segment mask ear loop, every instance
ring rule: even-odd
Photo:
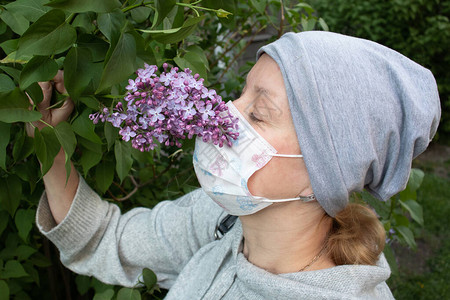
[[[315,196],[313,192],[312,194],[305,196],[298,195],[297,198],[298,198],[304,202],[308,202],[317,201],[316,197]]]
[[[298,196],[294,198],[280,199],[260,199],[264,197],[258,197],[254,196],[255,201],[272,203],[286,202],[298,200],[300,200],[303,202],[310,202],[315,201],[317,200],[314,194],[309,194],[311,195],[303,196],[298,195]]]
[[[276,154],[271,154],[271,156],[283,157],[292,158],[302,158],[303,156],[303,155],[287,154],[280,154],[274,153]]]

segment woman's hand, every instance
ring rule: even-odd
[[[70,97],[67,98],[60,108],[51,108],[49,109],[51,101],[53,89],[54,87],[60,94],[68,94],[64,86],[64,75],[63,71],[59,70],[57,74],[52,81],[42,82],[38,83],[42,89],[43,95],[43,99],[41,103],[37,104],[38,111],[42,114],[42,121],[38,121],[26,124],[27,134],[32,137],[34,137],[34,127],[36,127],[40,130],[49,124],[49,125],[54,126],[61,122],[66,121],[72,112],[74,107],[74,104]],[[30,103],[33,104],[32,100],[29,96]]]
[[[46,191],[47,199],[49,206],[55,221],[58,225],[64,218],[69,210],[77,189],[79,179],[78,174],[71,162],[71,174],[66,182],[66,173],[64,152],[61,147],[60,152],[56,155],[53,165],[43,177]],[[59,71],[52,81],[39,83],[43,93],[43,101],[36,106],[42,115],[41,121],[36,121],[31,124],[27,122],[27,132],[29,136],[34,137],[34,127],[41,129],[48,125],[55,126],[59,123],[67,120],[74,108],[74,104],[70,97],[67,98],[60,108],[50,108],[53,89],[54,87],[59,93],[68,94],[64,86],[63,71]],[[31,98],[29,103],[33,104]]]

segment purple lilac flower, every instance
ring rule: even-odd
[[[386,241],[385,240],[386,244],[387,244],[391,242],[393,238],[396,234],[396,231],[392,228],[390,228],[387,234]]]
[[[105,107],[102,111],[89,115],[94,124],[107,121],[120,129],[119,133],[124,141],[131,141],[133,147],[142,151],[151,151],[159,144],[181,147],[181,141],[187,138],[191,139],[196,135],[200,137],[206,142],[211,142],[221,147],[225,145],[232,146],[232,142],[238,138],[238,119],[231,115],[222,99],[214,90],[206,88],[203,84],[204,80],[197,74],[193,75],[191,70],[187,69],[180,71],[177,67],[169,68],[166,62],[163,66],[164,71],[159,74],[157,66],[145,64],[144,69],[137,70],[137,79],[128,81],[127,92],[123,102],[119,102],[111,112]]]

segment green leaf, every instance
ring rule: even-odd
[[[86,12],[90,11],[100,13],[105,12],[109,12],[115,9],[120,7],[121,5],[120,1],[116,0],[96,0],[98,1],[92,0],[55,0],[45,5],[47,5],[56,8],[62,9],[74,13],[79,13]]]
[[[368,192],[365,189],[362,193],[361,191],[362,200],[368,204],[373,208],[374,208],[378,215],[380,215],[383,219],[387,219],[388,218],[390,213],[390,209],[386,202],[380,200],[374,197]]]
[[[35,56],[27,63],[21,73],[20,78],[20,85],[22,89],[26,89],[28,87],[33,83],[43,81],[48,81],[54,78],[58,70],[58,66],[56,62],[52,59],[46,56]]]
[[[114,150],[116,161],[116,171],[121,181],[127,176],[132,166],[133,160],[131,156],[131,147],[130,143],[127,143],[123,141],[116,141],[115,145]]]
[[[33,139],[28,136],[24,131],[18,133],[17,137],[16,137],[13,149],[13,158],[15,162],[17,162],[21,161],[29,156],[33,151]]]
[[[82,48],[86,48],[90,50],[92,57],[92,61],[95,62],[103,61],[104,60],[109,47],[109,44],[105,41],[94,35],[88,34],[83,34],[78,36],[77,45]]]
[[[323,18],[319,18],[319,20],[318,20],[320,25],[324,31],[329,31],[329,27],[328,26]]]
[[[7,27],[6,23],[2,22],[0,22],[0,35],[2,35],[6,32],[7,28]]]
[[[105,137],[107,141],[107,145],[108,151],[110,150],[115,141],[119,134],[119,129],[115,127],[109,122],[105,122],[104,129]]]
[[[267,4],[267,0],[251,0],[250,2],[255,9],[261,14],[264,14],[265,9]]]
[[[26,55],[21,54],[20,57],[17,52],[18,51],[13,51],[13,52],[9,54],[4,58],[1,61],[0,59],[0,63],[5,64],[24,64],[28,62],[32,57],[31,55],[25,54]]]
[[[56,156],[60,150],[61,145],[57,138],[56,131],[49,127],[44,127],[40,132],[37,128],[35,129],[34,146],[35,150],[37,158],[38,158],[42,165],[42,175],[46,174],[53,164],[54,160]]]
[[[18,261],[14,260],[10,260],[6,262],[3,272],[1,274],[2,279],[17,278],[28,276],[29,276],[25,271],[23,267]]]
[[[394,229],[401,235],[407,244],[407,245],[413,249],[416,249],[417,247],[412,231],[407,227],[403,226],[396,226]]]
[[[16,212],[15,219],[15,223],[18,230],[19,237],[24,241],[26,241],[29,233],[33,225],[35,216],[35,211],[29,210],[20,209]]]
[[[0,122],[0,167],[6,171],[6,149],[9,143],[10,139],[10,131],[11,125],[7,123]]]
[[[89,108],[96,110],[101,106],[99,101],[93,96],[81,96],[78,100]]]
[[[136,64],[137,66],[141,66],[145,63],[149,64],[150,65],[154,64],[155,65],[157,64],[154,52],[153,52],[152,48],[145,40],[142,36],[135,31],[132,32],[132,34],[135,39],[136,45]]]
[[[191,46],[186,49],[187,51],[183,57],[175,57],[174,60],[178,66],[182,69],[188,68],[192,70],[193,74],[198,73],[201,78],[207,79],[207,70],[209,70],[208,62],[203,50],[198,46]]]
[[[15,89],[15,85],[13,81],[10,77],[5,74],[0,74],[0,93],[10,92]]]
[[[93,298],[93,300],[109,300],[113,298],[114,294],[114,290],[110,288],[109,288],[105,290],[100,292],[96,292]]]
[[[66,154],[66,161],[69,160],[74,152],[77,142],[75,135],[72,129],[72,128],[68,122],[64,121],[65,122],[61,122],[55,126],[55,133],[64,150]]]
[[[155,286],[157,283],[157,277],[155,273],[151,270],[147,268],[144,268],[143,271],[143,277],[144,283],[146,287],[148,290],[152,290]]]
[[[18,69],[6,66],[1,66],[0,64],[0,69],[7,73],[10,76],[16,81],[18,82],[19,80],[20,74],[20,70],[18,70]]]
[[[18,38],[16,39],[12,39],[5,41],[1,43],[0,42],[0,46],[6,54],[9,54],[15,51],[16,51],[18,44],[19,39]]]
[[[34,111],[30,111],[25,109],[15,108],[11,108],[9,109],[0,109],[0,122],[10,123],[19,122],[30,122],[39,120],[42,116],[40,112]]]
[[[15,175],[10,175],[10,176],[0,179],[0,186],[2,187],[0,190],[0,201],[2,204],[3,208],[7,210],[9,214],[13,217],[19,205],[21,197],[22,191],[22,185],[20,179]]]
[[[95,178],[96,176],[96,182],[97,186],[102,193],[105,193],[106,191],[112,183],[114,175],[114,166],[115,165],[110,162],[104,161],[98,165],[97,164]]]
[[[176,4],[176,0],[155,0],[155,14],[154,16],[152,28],[153,28],[157,27],[170,12],[174,7]]]
[[[184,7],[182,6],[178,6],[178,7],[172,10],[163,21],[163,28],[175,28],[180,27],[183,25],[185,18]]]
[[[413,219],[421,225],[423,226],[424,225],[423,214],[422,206],[420,204],[413,200],[401,201],[400,199],[400,204],[408,211]]]
[[[37,249],[31,247],[27,245],[21,245],[16,249],[15,254],[17,255],[17,259],[20,261],[22,261],[26,260],[33,254],[37,252]],[[33,212],[33,220],[34,222],[34,218],[35,212]]]
[[[90,287],[90,281],[91,281],[90,277],[82,275],[77,275],[75,279],[75,284],[76,282],[77,289],[80,295],[82,295],[86,294]]]
[[[309,31],[313,30],[316,24],[316,19],[310,18],[311,19],[302,18],[301,22],[303,29],[303,31]]]
[[[82,149],[82,155],[80,161],[81,166],[82,166],[84,174],[86,175],[91,168],[96,165],[101,161],[103,154],[98,152],[96,152],[86,149]],[[98,145],[100,148],[101,149],[101,145]]]
[[[28,28],[28,29],[19,40],[18,49],[18,54],[43,55],[51,55],[60,53],[68,49],[76,40],[76,32],[74,28],[65,21],[65,15],[63,11],[57,10],[51,10],[40,18]]]
[[[398,226],[410,227],[410,222],[408,218],[404,215],[401,213],[393,212],[392,215],[395,220],[395,224]]]
[[[90,141],[83,138],[79,138],[79,143],[81,146],[82,155],[80,159],[80,163],[83,168],[84,174],[87,174],[90,169],[94,166],[98,164],[103,156],[102,147],[102,145]]]
[[[386,244],[383,252],[384,252],[386,259],[388,262],[392,272],[392,275],[398,275],[398,268],[395,256],[390,245],[388,244]]]
[[[81,13],[83,14],[78,14],[74,19],[72,23],[72,26],[76,28],[81,28],[84,32],[89,33],[93,32],[96,28],[94,24],[95,24],[96,20],[96,15],[93,13]]]
[[[23,163],[19,164],[15,164],[12,169],[12,173],[15,174],[20,177],[22,181],[28,182],[28,183],[30,187],[30,192],[33,193],[33,190],[34,191],[39,178],[38,174],[38,170],[40,170],[40,166],[39,166],[37,161],[33,159],[30,159]],[[30,142],[26,143],[29,144],[30,150],[30,154],[34,150],[33,139],[30,138]]]
[[[108,13],[99,14],[97,20],[98,25],[99,29],[103,34],[111,43],[112,45],[116,44],[120,36],[121,30],[125,23],[126,19],[124,13],[119,9],[115,10],[115,11]]]
[[[9,296],[10,294],[8,285],[4,280],[0,280],[0,300],[6,300],[10,299]]]
[[[413,168],[411,171],[407,186],[407,189],[411,191],[416,191],[421,185],[423,181],[424,176],[424,172],[423,171],[419,169]]]
[[[43,15],[52,9],[43,5],[49,0],[17,0],[12,2],[4,6],[9,11],[13,13],[19,14],[25,17],[28,21],[34,22],[40,18]]]
[[[95,143],[102,144],[102,142],[100,138],[95,132],[95,126],[93,122],[89,119],[89,115],[90,113],[89,109],[85,109],[74,121],[72,124],[73,131],[77,134],[86,139]]]
[[[12,13],[6,10],[2,10],[0,15],[0,19],[4,21],[11,29],[13,31],[19,35],[22,35],[27,29],[29,25],[29,21],[24,17],[20,14],[16,13]]]
[[[139,30],[146,33],[150,33],[151,37],[157,41],[164,44],[169,44],[176,43],[181,41],[191,34],[195,29],[198,23],[204,19],[206,15],[201,15],[203,16],[190,18],[186,20],[182,27],[172,29],[163,31],[159,30]]]
[[[94,277],[92,277],[91,280],[91,286],[95,291],[97,293],[103,292],[104,291],[109,290],[113,288],[113,286],[109,285],[98,280]]]
[[[404,190],[399,193],[399,196],[402,201],[412,200],[416,200],[417,198],[417,192],[416,192],[420,186],[423,180],[424,175],[423,171],[422,171],[418,169],[412,169],[409,178],[407,186]]]
[[[43,98],[43,94],[42,89],[37,82],[34,83],[29,86],[29,87],[25,89],[25,91],[32,100],[34,104],[38,104],[42,102]]]
[[[89,84],[93,78],[92,69],[93,66],[92,57],[90,50],[86,48],[76,47],[72,47],[68,53],[64,62],[64,78],[65,86],[70,96],[74,99],[78,99],[83,92]]]
[[[76,148],[77,142],[75,135],[72,128],[68,122],[64,121],[55,126],[54,130],[57,137],[60,143],[64,150],[65,154],[65,162],[67,181],[70,175],[71,167],[70,160]]]
[[[146,21],[152,11],[152,9],[148,7],[142,6],[131,10],[131,15],[133,20],[137,23],[141,23]],[[173,1],[171,0],[169,1],[164,1],[167,2]]]
[[[140,300],[141,298],[141,296],[138,290],[133,289],[124,287],[120,289],[117,295],[117,300]]]
[[[115,47],[109,49],[109,59],[104,68],[99,86],[96,92],[96,94],[110,87],[115,84],[119,83],[127,79],[136,69],[135,63],[136,59],[136,46],[134,37],[130,34],[125,32],[121,34],[121,35]]]
[[[39,273],[32,263],[30,262],[24,262],[23,266],[26,272],[27,273],[28,273],[32,280],[36,283],[38,287],[40,286],[40,282]]]
[[[0,236],[6,228],[9,221],[9,217],[7,212],[2,210],[0,212]],[[1,267],[1,263],[0,265]]]
[[[38,267],[48,267],[52,265],[51,261],[45,256],[41,253],[40,252],[36,252],[35,254],[30,257],[28,261],[32,263],[34,265]]]

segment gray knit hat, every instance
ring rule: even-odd
[[[299,143],[309,174],[313,190],[320,204],[329,215],[333,217],[348,204],[349,194],[364,188],[381,200],[386,200],[405,188],[410,174],[412,159],[424,151],[436,132],[440,116],[440,103],[436,83],[431,72],[397,52],[374,42],[334,33],[313,31],[300,33],[287,33],[278,40],[260,49],[256,57],[266,53],[276,61],[281,70]]]

